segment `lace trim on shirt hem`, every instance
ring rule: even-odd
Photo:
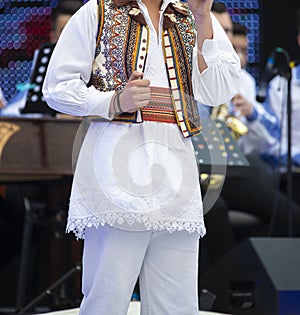
[[[171,233],[175,231],[187,231],[190,233],[197,232],[201,238],[204,236],[206,232],[203,222],[190,222],[170,221],[172,222],[156,221],[150,220],[148,217],[141,214],[122,214],[118,213],[116,214],[106,214],[101,217],[95,216],[88,217],[84,218],[69,218],[67,224],[66,231],[67,233],[72,232],[74,233],[77,239],[84,239],[85,231],[85,227],[94,227],[98,228],[100,226],[108,225],[112,226],[119,225],[126,223],[130,226],[136,223],[143,224],[147,230],[153,230],[155,231],[166,230]]]

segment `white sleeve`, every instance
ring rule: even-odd
[[[6,107],[7,102],[2,91],[1,86],[0,89],[0,99],[2,102],[4,107],[5,105]]]
[[[249,117],[245,118],[244,120],[247,125],[249,130],[247,134],[243,136],[239,139],[239,143],[244,152],[244,153],[248,154],[252,152],[266,153],[276,145],[278,135],[280,134],[280,128],[278,120],[276,116],[270,108],[256,101],[256,84],[255,80],[246,70],[242,70],[242,73],[240,89],[240,94],[244,96],[254,107],[253,114]]]
[[[92,0],[87,3],[74,14],[65,27],[57,43],[50,60],[43,86],[43,94],[46,101],[50,107],[60,112],[77,116],[98,115],[109,119],[109,106],[111,98],[114,92],[102,92],[98,90],[93,86],[88,86],[91,74],[95,51],[98,20],[97,13],[96,0]]]
[[[280,131],[277,121],[273,122],[266,117],[270,116],[268,114],[265,116],[261,114],[258,114],[258,118],[252,122],[249,122],[247,125],[249,129],[249,132],[238,140],[238,142],[242,150],[245,154],[249,154],[253,152],[256,152],[261,154],[268,153],[277,149],[274,148],[277,147],[278,141],[277,137]]]
[[[241,67],[240,60],[233,47],[227,35],[213,14],[211,14],[213,27],[213,39],[208,39],[204,41],[202,49],[203,57],[208,67],[201,73],[199,72],[198,65],[198,52],[197,45],[195,45],[193,56],[193,90],[195,99],[199,102],[207,105],[216,106],[229,101],[232,97],[238,93],[240,73]]]

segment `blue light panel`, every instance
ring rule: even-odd
[[[31,69],[34,50],[38,48],[41,44],[48,41],[51,28],[51,15],[52,9],[58,5],[56,0],[45,1],[39,0],[1,0],[0,5],[0,84],[5,96],[8,101],[16,94],[18,85],[29,80]]]
[[[223,2],[226,6],[234,22],[242,24],[246,26],[248,30],[248,34],[247,37],[249,45],[248,54],[249,70],[257,80],[259,76],[259,70],[258,65],[260,61],[260,46],[261,36],[260,27],[261,21],[260,4],[260,0],[246,1],[236,1],[222,0],[218,0],[218,2]]]

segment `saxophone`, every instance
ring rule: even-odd
[[[238,141],[239,137],[248,133],[248,128],[246,124],[244,123],[238,118],[234,116],[229,114],[229,105],[227,104],[222,104],[216,107],[213,107],[211,114],[211,118],[223,121],[232,132],[233,137]]]

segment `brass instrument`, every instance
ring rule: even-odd
[[[234,116],[229,114],[228,109],[228,105],[226,104],[222,104],[219,106],[215,107],[212,109],[211,118],[220,120],[226,123],[229,129],[230,128],[235,139],[237,140],[239,137],[248,133],[248,128],[246,124],[244,123],[238,118]]]
[[[240,136],[244,135],[248,133],[248,129],[247,125],[238,118],[234,116],[229,114],[228,104],[222,104],[212,108],[211,117],[212,119],[217,120],[223,121],[231,131],[234,139],[238,140]],[[221,189],[223,185],[225,178],[225,174],[209,174],[202,173],[200,176],[202,186],[208,189]]]

